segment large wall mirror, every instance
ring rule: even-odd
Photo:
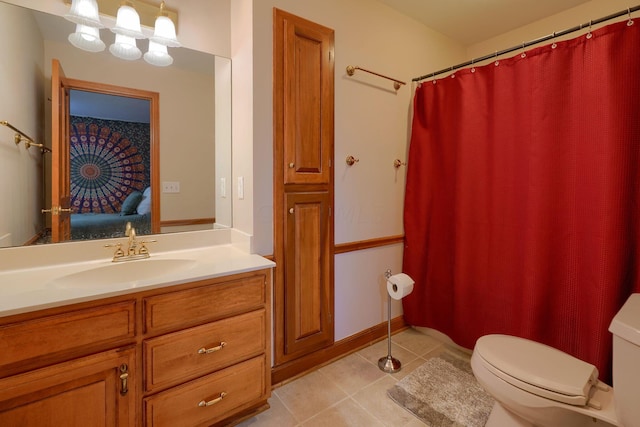
[[[144,109],[149,113],[149,103],[124,94],[117,104],[110,104],[117,97],[95,98],[99,91],[74,92],[67,138],[76,142],[93,134],[117,135],[109,146],[134,153],[127,162],[134,161],[146,173],[135,175],[137,191],[151,193],[157,198],[157,231],[169,232],[231,227],[231,64],[229,59],[184,48],[169,48],[175,62],[167,67],[155,67],[142,60],[126,61],[112,56],[109,52],[91,53],[76,48],[67,41],[67,36],[74,31],[75,25],[61,17],[5,3],[0,1],[0,36],[6,41],[0,68],[0,121],[8,122],[48,148],[52,143],[52,110],[51,89],[52,63],[57,59],[67,79],[146,93],[157,93],[158,121],[150,125],[148,115],[135,110]],[[52,155],[34,146],[27,148],[24,143],[15,143],[13,129],[0,125],[0,196],[3,200],[0,209],[0,247],[16,246],[46,242],[52,221],[49,213],[40,212],[52,207],[51,176],[58,168],[52,162]],[[105,149],[100,153],[89,146],[82,154],[72,147],[70,157],[84,155],[85,164],[70,167],[71,190],[76,198],[72,209],[94,214],[102,213],[125,217],[126,212],[120,210],[127,197],[112,184],[110,190],[121,194],[109,194],[99,187],[100,165],[115,157]],[[72,239],[117,237],[96,226],[84,223],[85,231],[72,233]],[[149,135],[156,135],[157,159],[150,154]],[[114,36],[107,28],[100,33],[108,48]],[[99,206],[93,211],[86,207],[93,202],[108,205],[115,197],[121,199],[112,206]],[[138,42],[141,50],[146,51],[146,39]],[[127,114],[128,109],[133,109],[135,117]],[[152,185],[154,172],[158,184]]]

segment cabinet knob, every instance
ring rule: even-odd
[[[288,164],[289,168],[293,168],[295,167],[295,163],[292,162]]]
[[[294,208],[290,208],[289,211],[290,214],[293,214],[294,212]]]

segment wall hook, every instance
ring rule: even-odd
[[[393,164],[396,169],[400,167],[400,166],[404,166],[408,163],[404,162],[403,162],[399,159],[395,159]]]
[[[351,166],[358,162],[360,160],[351,155],[348,155],[346,159],[346,164],[349,166]]]

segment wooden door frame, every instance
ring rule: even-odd
[[[159,169],[160,165],[159,110],[159,93],[137,89],[70,78],[66,78],[66,87],[70,90],[77,90],[124,97],[141,99],[149,101],[150,105],[150,164],[151,208],[151,232],[154,234],[160,233],[160,173]]]
[[[51,162],[51,205],[48,210],[51,214],[51,239],[53,243],[69,240],[71,232],[70,225],[70,182],[69,177],[70,173],[69,132],[69,90],[67,86],[68,82],[61,64],[57,59],[53,59],[52,66],[51,83],[52,87],[51,98],[52,103],[51,120],[52,153]]]

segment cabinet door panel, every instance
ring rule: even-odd
[[[82,427],[91,426],[120,427],[135,425],[136,390],[133,372],[135,372],[135,349],[131,348],[123,351],[115,350],[101,353],[0,380],[0,426],[41,427]],[[127,385],[128,391],[124,394],[120,366],[127,366]]]
[[[296,20],[290,19],[284,22],[284,99],[284,184],[325,184],[330,182],[330,162],[332,154],[333,136],[333,32],[323,27],[306,22],[301,23]]]
[[[311,349],[316,349],[333,342],[332,301],[329,260],[330,256],[329,236],[330,222],[329,207],[331,198],[326,191],[316,193],[286,193],[286,205],[287,215],[285,227],[286,238],[285,242],[286,260],[285,294],[286,318],[285,326],[286,354],[304,353]]]

